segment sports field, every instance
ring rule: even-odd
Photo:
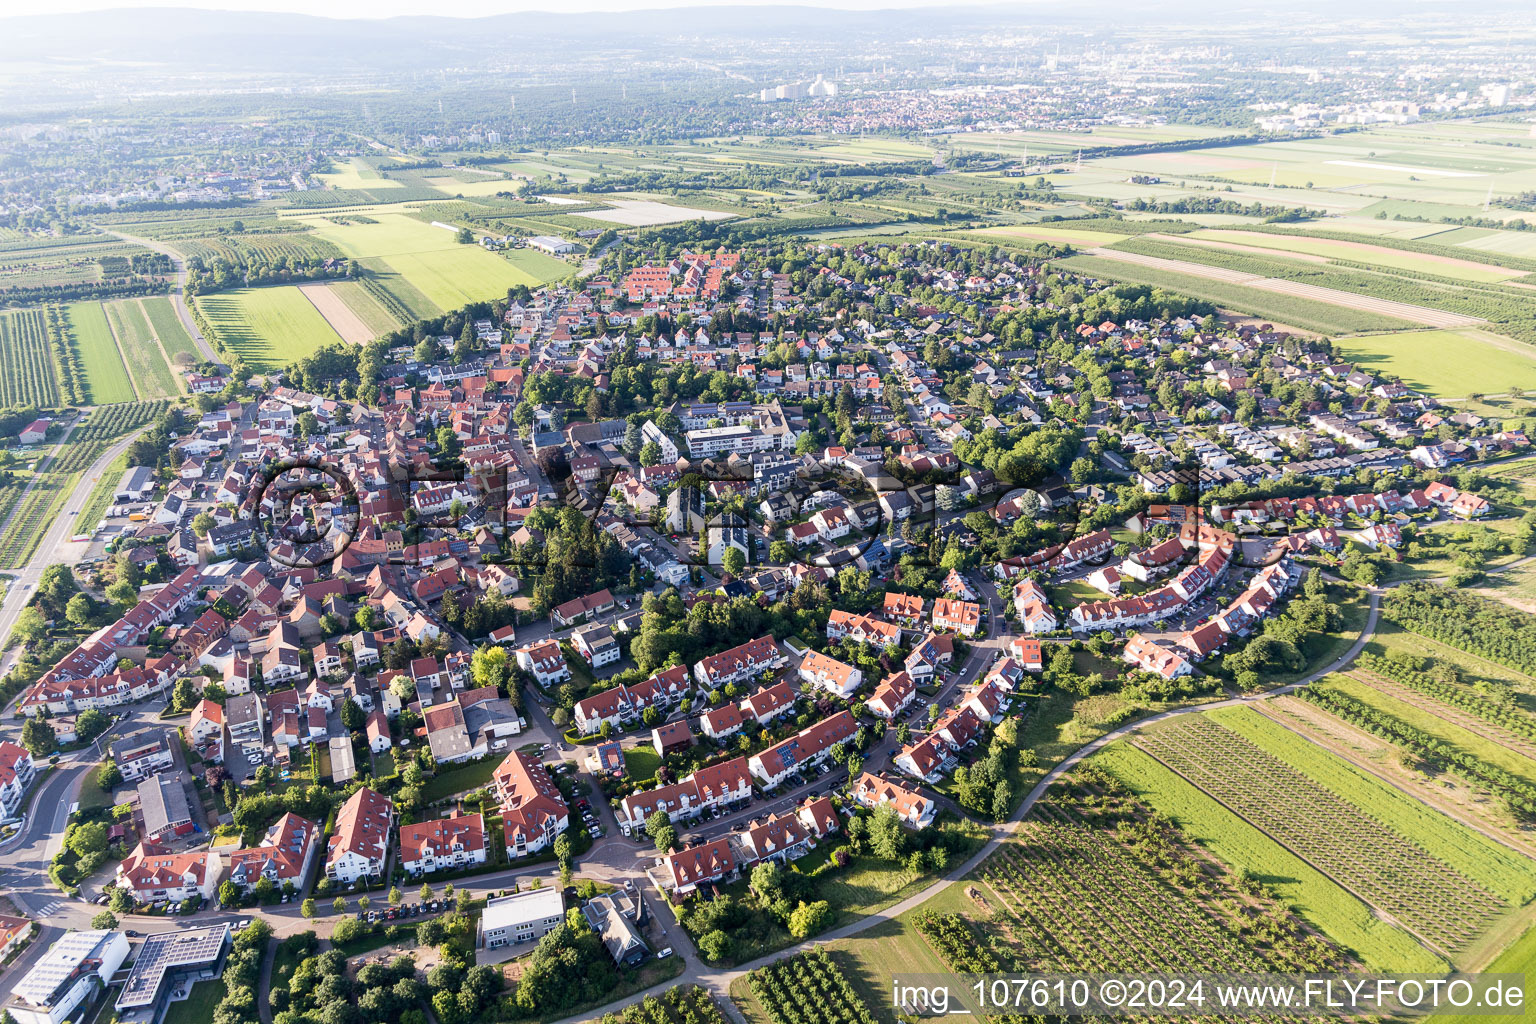
[[[1503,394],[1514,388],[1536,391],[1536,349],[1510,339],[1471,328],[1343,337],[1336,340],[1338,354],[1369,372],[1385,372],[1397,375],[1408,386],[1438,398],[1460,398],[1476,393]]]
[[[225,347],[242,358],[247,365],[260,372],[277,370],[329,343],[339,343],[343,340],[295,285],[235,290],[196,298],[196,303]]]
[[[67,308],[67,316],[92,402],[97,405],[135,401],[137,396],[100,302],[83,301],[70,304]]]

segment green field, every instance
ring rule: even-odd
[[[404,325],[371,294],[360,281],[334,281],[328,286],[364,324],[377,336]]]
[[[1094,256],[1076,255],[1054,263],[1090,277],[1148,285],[1206,300],[1223,308],[1264,318],[1279,324],[1330,335],[1366,331],[1394,330],[1419,326],[1391,317],[1212,279]]]
[[[1413,841],[1431,855],[1447,863],[1486,888],[1519,905],[1536,896],[1536,863],[1461,825],[1410,796],[1310,742],[1249,707],[1233,707],[1209,712],[1210,719],[1241,735],[1359,809]]]
[[[1169,815],[1186,834],[1231,868],[1245,868],[1336,942],[1354,951],[1369,965],[1380,970],[1437,972],[1444,967],[1443,961],[1403,931],[1378,918],[1373,911],[1353,895],[1145,753],[1124,742],[1116,742],[1094,757],[1111,770],[1139,797],[1155,809]]]
[[[1469,753],[1486,762],[1528,781],[1536,782],[1536,762],[1513,752],[1481,736],[1444,720],[1423,709],[1396,699],[1347,676],[1335,674],[1326,677],[1318,685],[1341,692],[1384,713],[1411,725],[1453,748]]]
[[[137,396],[100,302],[85,301],[70,304],[67,308],[68,319],[92,403],[99,404],[134,402]]]
[[[1438,398],[1458,398],[1480,393],[1500,394],[1517,387],[1527,391],[1536,390],[1536,350],[1509,339],[1470,328],[1451,330],[1433,330],[1340,338],[1335,347],[1342,358],[1357,364],[1366,371],[1390,373],[1400,377],[1406,386]]]
[[[470,302],[502,297],[509,287],[519,284],[535,286],[570,273],[572,268],[560,261],[515,263],[475,245],[457,243],[453,232],[400,213],[370,213],[376,223],[338,225],[322,218],[311,219],[317,235],[333,243],[354,259],[379,261],[438,309],[453,309]],[[390,278],[379,282],[420,315],[434,315],[421,309],[415,297],[398,289]]]
[[[1340,240],[1249,231],[1219,230],[1201,230],[1189,236],[1286,252],[1311,254],[1348,262],[1367,264],[1476,282],[1498,282],[1522,276],[1524,272],[1470,262],[1458,262],[1453,258],[1439,259],[1431,255],[1372,245],[1367,242],[1348,242]]]
[[[165,359],[143,309],[136,300],[128,299],[103,304],[109,323],[113,329],[140,399],[148,399],[172,396],[180,393],[180,388]]]
[[[196,304],[225,348],[241,357],[248,366],[260,372],[277,370],[327,344],[343,341],[296,286],[285,285],[251,289],[239,289],[196,298]]]
[[[369,189],[399,187],[399,183],[386,179],[369,163],[361,158],[353,158],[337,172],[317,175],[327,186],[336,189]]]
[[[1524,974],[1527,980],[1527,1006],[1529,1006],[1530,986],[1536,975],[1536,927],[1531,927],[1488,966],[1482,969],[1487,973],[1506,974]],[[1468,1014],[1446,1013],[1434,1015],[1431,1019],[1435,1024],[1485,1024],[1491,1018],[1484,1014]],[[1527,1020],[1532,1016],[1528,1008],[1524,1015],[1492,1019]]]
[[[169,297],[160,296],[140,299],[151,326],[172,362],[200,362],[202,357],[195,343],[178,316]]]
[[[1064,227],[1057,223],[1045,224],[1023,224],[979,229],[978,234],[1069,244],[1079,247],[1105,246],[1124,240],[1129,235],[1107,231],[1088,230],[1084,228]]]
[[[18,407],[52,406],[59,401],[59,391],[55,377],[54,360],[44,313],[39,308],[0,312],[0,404]]]

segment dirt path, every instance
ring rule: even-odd
[[[172,374],[179,388],[183,394],[187,392],[185,376],[177,371],[177,365],[171,358],[156,330],[147,310],[143,304],[143,299],[139,297],[137,301],[144,316],[144,321],[149,332],[154,339],[166,363],[172,370]]]
[[[1270,278],[1215,266],[1151,256],[1109,248],[1100,247],[1085,250],[1086,254],[1160,270],[1246,286],[1298,298],[1308,299],[1355,310],[1374,313],[1428,326],[1444,328],[1467,326],[1487,322],[1483,319],[1299,282]]]
[[[364,345],[373,339],[374,334],[361,319],[328,284],[320,283],[299,284],[299,290],[343,340],[353,344]]]

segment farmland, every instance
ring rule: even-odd
[[[1103,750],[1093,759],[1121,779],[1140,799],[1159,812],[1169,815],[1184,833],[1228,867],[1246,870],[1319,930],[1371,966],[1382,970],[1429,971],[1440,969],[1444,962],[1400,929],[1382,919],[1364,901],[1287,848],[1137,747],[1120,741]]]
[[[1358,310],[1310,298],[1278,294],[1245,284],[1216,280],[1160,266],[1129,263],[1097,256],[1076,255],[1056,262],[1068,269],[1093,277],[1149,285],[1207,300],[1225,308],[1248,313],[1307,331],[1332,335],[1362,331],[1403,329],[1416,326],[1408,321],[1373,311]]]
[[[874,1024],[874,1017],[869,1008],[825,950],[816,949],[751,972],[747,979],[755,1007],[774,1024]]]
[[[200,362],[201,356],[193,340],[177,315],[170,298],[165,297],[151,297],[140,300],[152,328],[167,355],[173,363]]]
[[[1191,238],[1216,240],[1286,252],[1308,254],[1335,260],[1352,262],[1487,283],[1498,282],[1521,276],[1528,271],[1513,270],[1481,263],[1354,241],[1238,230],[1203,230],[1192,233]]]
[[[1436,951],[1453,959],[1505,910],[1509,903],[1446,863],[1431,856],[1411,840],[1370,817],[1261,748],[1204,717],[1188,716],[1137,737],[1137,744],[1163,764],[1323,872],[1359,898],[1387,913]]]
[[[137,300],[121,300],[104,304],[108,320],[130,373],[136,392],[141,399],[159,398],[179,393],[179,386],[167,363],[166,358],[147,319],[145,311]]]
[[[529,263],[520,266],[480,247],[458,243],[452,233],[401,213],[378,213],[369,217],[372,223],[337,224],[321,218],[312,221],[317,234],[350,256],[364,261],[365,269],[379,268],[391,272],[378,280],[386,291],[401,292],[398,297],[418,315],[433,315],[439,310],[456,308],[466,303],[499,297],[517,283],[533,287],[557,276],[549,264]],[[415,295],[396,288],[394,274],[404,281]],[[562,277],[572,269],[566,264],[557,262]],[[434,308],[424,309],[417,296]]]
[[[1209,713],[1210,719],[1239,735],[1396,832],[1409,837],[1425,851],[1516,906],[1536,897],[1536,863],[1512,852],[1389,785],[1369,773],[1311,743],[1305,742],[1271,719],[1249,708],[1227,708]]]
[[[42,310],[28,309],[0,313],[0,405],[23,407],[47,407],[58,403],[59,395],[50,354],[47,327]]]
[[[296,286],[286,285],[253,289],[240,289],[197,298],[196,304],[224,348],[258,372],[276,370],[326,344],[342,342],[337,334]]]
[[[1337,340],[1340,357],[1372,373],[1388,373],[1399,377],[1407,386],[1438,398],[1455,398],[1481,393],[1505,393],[1513,389],[1536,390],[1536,360],[1523,344],[1473,328],[1353,336]]]
[[[96,302],[72,303],[67,310],[67,318],[76,349],[82,363],[84,381],[92,404],[106,404],[136,401],[136,393],[101,304]]]

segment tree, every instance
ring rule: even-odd
[[[110,792],[123,781],[121,772],[115,761],[109,758],[103,761],[97,769],[97,784],[103,791]]]
[[[179,712],[189,710],[198,703],[199,697],[196,689],[191,679],[184,677],[177,681],[172,691],[172,710]]]
[[[308,919],[315,918],[317,911],[316,904],[316,900],[311,897],[303,900],[300,907],[302,916]]]
[[[812,903],[800,902],[790,916],[788,922],[788,930],[793,938],[803,939],[822,930],[830,924],[833,916],[828,901],[823,900]]]
[[[218,891],[218,900],[221,905],[227,907],[232,907],[238,904],[240,899],[240,889],[231,881],[227,879],[220,884]]]
[[[93,929],[100,930],[115,930],[118,925],[118,918],[109,910],[102,910],[93,917],[91,925]]]
[[[136,604],[138,599],[138,588],[128,581],[120,579],[105,588],[105,597],[121,608],[127,608]]]
[[[420,902],[425,903],[429,902],[433,896],[433,890],[429,883],[423,883],[418,893]]]
[[[729,956],[733,946],[730,936],[717,928],[700,937],[697,944],[699,951],[707,960],[719,962],[725,959]]]
[[[734,546],[727,546],[722,559],[722,566],[724,571],[738,577],[746,565],[746,555]]]
[[[344,727],[351,732],[355,732],[363,728],[366,723],[367,715],[357,703],[350,699],[343,699],[339,717]]]
[[[473,232],[467,227],[461,227],[455,235],[457,242],[461,244],[473,244],[475,240]]]
[[[78,593],[69,599],[65,611],[65,617],[75,628],[83,628],[88,626],[95,613],[94,603],[90,597],[83,593]]]
[[[57,744],[56,731],[48,721],[39,716],[29,717],[23,727],[22,734],[22,743],[35,758],[40,758],[51,752]]]
[[[41,609],[36,604],[28,606],[21,612],[13,629],[13,634],[24,642],[35,642],[45,637],[47,633],[47,621]]]
[[[887,805],[881,805],[872,816],[868,827],[871,851],[879,858],[893,862],[899,862],[903,851],[905,839],[902,829],[900,817],[893,807]]]
[[[127,889],[120,886],[113,886],[109,895],[109,907],[114,913],[125,914],[132,912],[134,905],[133,894]]]
[[[471,666],[471,677],[476,687],[494,687],[500,689],[507,685],[509,676],[508,657],[505,648],[498,646],[489,646],[477,650],[472,657]]]
[[[571,841],[566,833],[560,833],[554,841],[553,851],[558,861],[563,865],[570,863],[572,852]]]
[[[348,904],[346,898],[342,896],[337,896],[332,902],[332,910],[334,914],[341,915],[346,913]]]
[[[207,511],[199,513],[193,517],[191,525],[194,532],[199,538],[206,537],[211,530],[215,525],[215,520]]]
[[[391,907],[398,907],[403,900],[403,895],[398,886],[393,886],[388,893],[388,902]]]
[[[360,897],[357,902],[360,910],[366,913],[371,903],[371,899],[365,895]]]
[[[677,833],[671,823],[669,814],[661,809],[652,813],[646,820],[646,833],[651,836],[658,852],[664,854],[677,846]]]

